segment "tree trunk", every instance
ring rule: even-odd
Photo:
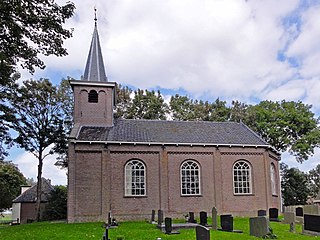
[[[41,207],[40,209],[41,204],[42,186],[42,172],[43,162],[42,155],[42,151],[39,152],[38,160],[39,162],[38,167],[37,184],[37,190],[36,207],[37,219],[36,219],[39,223],[41,216]]]

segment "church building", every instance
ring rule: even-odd
[[[114,119],[113,112],[116,103],[115,88],[117,83],[108,81],[105,71],[96,22],[83,79],[70,81],[74,95],[74,126],[69,137],[68,196],[68,222],[107,221],[109,210],[117,220],[150,219],[152,210],[162,209],[166,217],[182,218],[189,212],[199,213],[201,211],[211,212],[212,207],[216,207],[218,214],[232,214],[236,216],[256,216],[258,210],[267,210],[271,208],[280,208],[280,188],[279,165],[280,155],[267,143],[243,123],[231,122],[183,121],[151,120],[136,120]]]

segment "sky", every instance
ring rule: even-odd
[[[312,110],[318,117],[320,113],[320,43],[320,0],[245,0],[100,0],[88,1],[74,0],[76,8],[74,17],[66,22],[66,27],[74,29],[73,38],[65,40],[65,46],[68,50],[69,56],[59,58],[54,56],[42,57],[47,66],[45,70],[39,70],[32,76],[22,70],[22,80],[31,79],[48,78],[55,83],[68,76],[78,79],[83,75],[94,26],[94,6],[97,10],[98,29],[108,80],[135,88],[148,89],[160,89],[166,98],[177,93],[196,99],[212,101],[219,98],[230,103],[235,100],[250,104],[258,103],[263,100],[273,100],[302,101],[313,106]],[[36,178],[37,163],[30,153],[12,149],[10,158],[15,162],[26,177]],[[51,179],[53,184],[66,184],[66,172],[54,167],[55,157],[52,156],[45,160],[43,176]],[[320,162],[320,149],[315,149],[315,155],[303,164],[298,164],[295,158],[286,153],[282,155],[282,160],[291,167],[297,167],[305,172],[313,168]],[[58,0],[59,5],[66,1]]]

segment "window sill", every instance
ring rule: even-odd
[[[180,195],[180,197],[202,197],[202,195],[200,194],[196,194],[194,195],[191,194],[187,195]]]
[[[122,196],[125,198],[146,198],[149,196],[145,195],[143,196]]]
[[[235,194],[234,192],[234,196],[254,196],[254,194],[252,193],[243,193]]]
[[[276,194],[272,194],[272,197],[278,197],[278,195]]]

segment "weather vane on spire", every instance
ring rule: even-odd
[[[94,9],[94,13],[95,19],[94,17],[95,25],[97,25],[97,10],[95,6]]]

